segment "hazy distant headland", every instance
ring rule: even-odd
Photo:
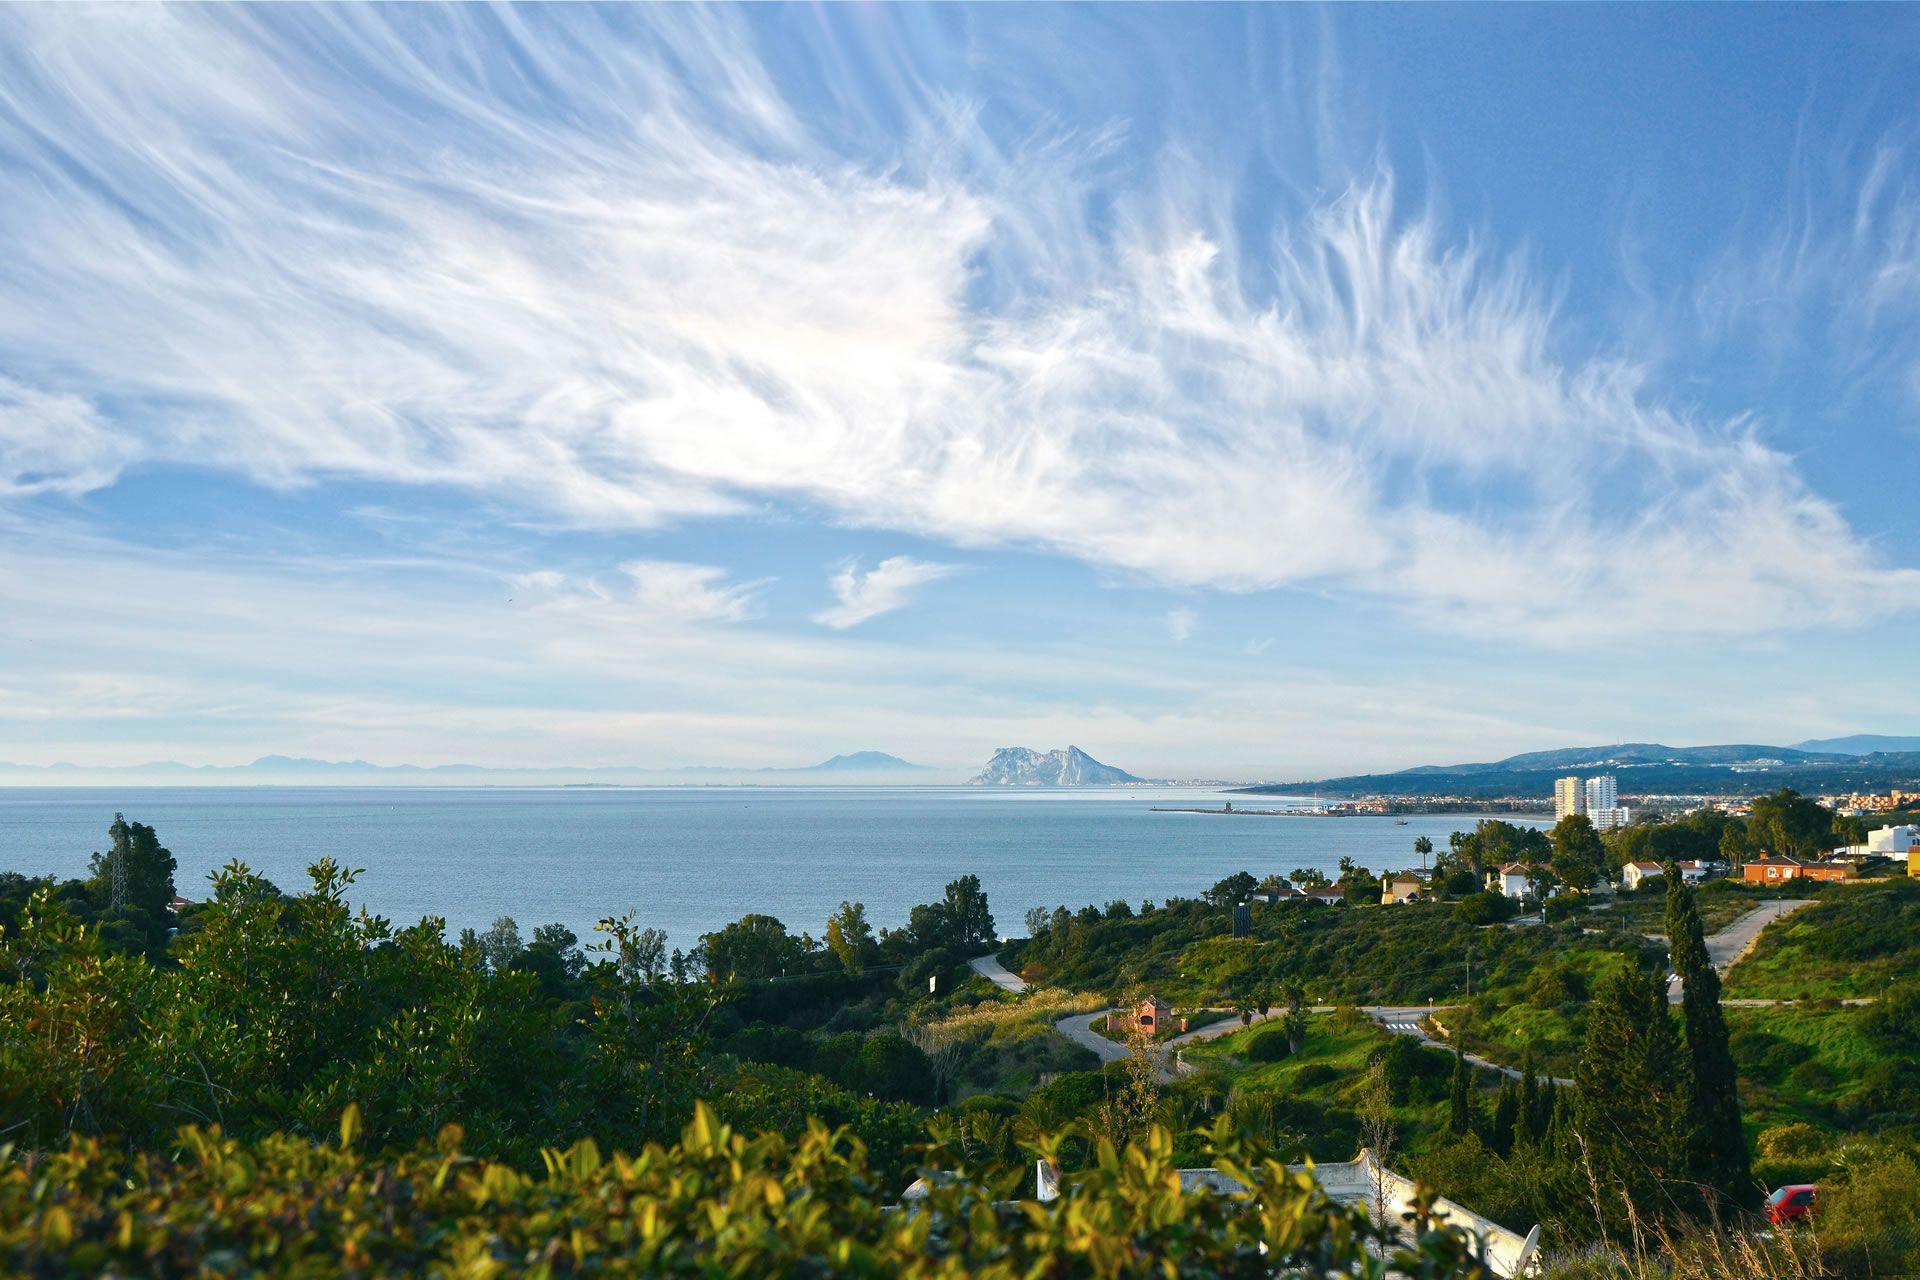
[[[884,752],[865,750],[835,756],[815,764],[792,767],[746,767],[722,765],[507,768],[461,763],[425,766],[410,764],[384,765],[361,760],[342,761],[269,755],[241,765],[195,765],[166,761],[127,766],[89,766],[61,763],[43,766],[0,763],[0,785],[76,785],[373,786],[377,785],[448,786],[515,785],[586,786],[721,784],[849,784],[920,781],[935,771]]]

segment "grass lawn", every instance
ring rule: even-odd
[[[1830,888],[1812,905],[1765,928],[1751,954],[1728,972],[1725,993],[1729,998],[1770,998],[1879,997],[1892,980],[1920,973],[1920,879],[1871,881]]]
[[[1522,1066],[1529,1046],[1534,1052],[1535,1069],[1543,1075],[1570,1077],[1584,1036],[1583,1009],[1577,1005],[1539,1007],[1528,1003],[1510,1006],[1475,1024],[1469,1034],[1468,1050],[1503,1065]]]
[[[1187,1048],[1185,1061],[1227,1077],[1234,1096],[1278,1095],[1328,1118],[1325,1139],[1311,1143],[1317,1159],[1349,1159],[1358,1145],[1357,1118],[1370,1061],[1395,1038],[1370,1019],[1337,1013],[1311,1014],[1300,1052],[1276,1063],[1253,1063],[1245,1058],[1247,1043],[1261,1026]],[[1440,1077],[1417,1082],[1394,1105],[1397,1160],[1429,1150],[1444,1133],[1449,1113],[1444,1065]],[[1498,1077],[1489,1072],[1475,1071],[1477,1101],[1482,1110],[1490,1110]],[[1428,1049],[1445,1064],[1446,1056]]]
[[[1894,1062],[1863,1035],[1860,1022],[1866,1011],[1856,1007],[1771,1006],[1727,1008],[1725,1014],[1739,1075],[1744,1120],[1750,1137],[1769,1127],[1802,1121],[1833,1132],[1842,1129],[1847,1097],[1870,1068]]]
[[[1271,1029],[1266,1023],[1219,1038],[1186,1047],[1183,1057],[1188,1063],[1229,1074],[1236,1088],[1298,1091],[1303,1074],[1312,1082],[1306,1088],[1319,1088],[1336,1078],[1345,1082],[1365,1072],[1370,1056],[1389,1041],[1391,1036],[1370,1019],[1325,1013],[1309,1015],[1308,1027],[1300,1052],[1276,1063],[1251,1063],[1245,1058],[1248,1043],[1255,1034]]]

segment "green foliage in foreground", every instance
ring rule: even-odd
[[[357,1110],[345,1114],[338,1145],[277,1134],[249,1143],[197,1128],[181,1130],[175,1154],[124,1158],[90,1140],[34,1162],[11,1160],[0,1173],[0,1265],[20,1275],[239,1272],[283,1276],[356,1274],[698,1276],[826,1275],[969,1276],[1354,1276],[1483,1277],[1464,1237],[1422,1221],[1410,1224],[1410,1242],[1388,1247],[1362,1210],[1335,1206],[1304,1176],[1249,1149],[1222,1124],[1209,1135],[1216,1165],[1251,1189],[1243,1197],[1182,1192],[1168,1132],[1157,1127],[1138,1145],[1099,1144],[1095,1161],[1052,1206],[1011,1201],[1025,1175],[981,1177],[963,1169],[908,1208],[891,1208],[897,1188],[876,1184],[858,1139],[815,1122],[795,1140],[735,1133],[702,1105],[677,1144],[604,1159],[591,1141],[545,1153],[542,1175],[464,1156],[458,1128],[443,1130],[436,1145],[395,1157],[365,1157],[356,1148]]]

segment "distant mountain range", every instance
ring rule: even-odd
[[[801,780],[812,777],[911,773],[927,768],[879,751],[858,751],[806,766],[744,768],[720,765],[649,768],[639,766],[506,768],[459,763],[429,766],[376,764],[362,760],[341,761],[268,755],[243,765],[190,765],[168,760],[130,766],[83,766],[64,763],[42,766],[0,763],[0,780],[82,782],[94,777],[116,781],[228,783],[349,782],[458,783],[473,784],[493,781],[561,785],[681,780],[685,781],[780,777]]]
[[[968,780],[969,785],[1078,786],[1141,783],[1145,780],[1117,768],[1099,762],[1076,746],[1043,753],[1022,747],[1002,748],[996,751],[981,773]]]
[[[1660,744],[1634,743],[1529,752],[1494,762],[1421,766],[1396,772],[1268,784],[1243,789],[1256,794],[1317,794],[1325,796],[1455,796],[1468,798],[1547,797],[1557,776],[1613,772],[1622,794],[1757,794],[1785,786],[1806,792],[1862,791],[1920,786],[1920,738],[1857,735],[1784,747],[1758,744],[1730,744],[1677,748]]]
[[[1876,753],[1907,753],[1920,752],[1920,736],[1897,736],[1858,734],[1846,737],[1810,740],[1794,744],[1796,748],[1810,752],[1858,756]]]

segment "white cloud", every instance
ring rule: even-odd
[[[863,574],[856,562],[843,565],[829,581],[839,603],[813,615],[814,621],[831,628],[844,630],[904,606],[919,586],[949,576],[957,570],[957,566],[917,560],[906,556],[888,557]]]
[[[1247,656],[1254,657],[1264,656],[1270,649],[1273,643],[1272,637],[1264,637],[1256,639],[1251,639],[1246,642],[1244,650]]]
[[[1631,362],[1563,353],[1553,339],[1554,298],[1513,262],[1396,209],[1390,176],[1376,171],[1271,228],[1272,253],[1253,255],[1229,216],[1231,179],[1172,161],[1128,188],[1100,188],[1090,171],[1111,140],[1094,134],[1006,154],[966,111],[902,102],[915,143],[848,160],[783,99],[732,14],[654,10],[602,30],[533,17],[422,37],[408,11],[361,8],[279,12],[175,8],[72,12],[15,7],[0,13],[0,237],[0,344],[30,412],[0,456],[0,489],[86,490],[142,459],[210,464],[278,485],[347,477],[459,487],[583,525],[642,526],[791,498],[846,520],[968,545],[1029,544],[1170,583],[1249,591],[1302,582],[1382,597],[1450,626],[1560,643],[1623,635],[1742,632],[1831,622],[1920,606],[1920,573],[1891,567],[1743,421],[1710,421],[1664,405]],[[745,604],[714,580],[641,583],[666,605],[722,618]],[[886,561],[820,619],[848,627],[880,610]],[[43,156],[86,156],[85,174]]]
[[[123,464],[135,454],[134,448],[102,421],[91,405],[77,395],[40,393],[0,374],[0,496],[47,492],[81,493],[110,483]]]
[[[514,575],[509,602],[551,611],[595,614],[613,623],[632,623],[645,626],[740,622],[755,616],[758,610],[758,594],[770,579],[734,583],[723,567],[661,560],[633,560],[619,565],[626,582],[609,584],[594,576],[579,577],[548,568]]]
[[[1164,620],[1170,637],[1176,642],[1184,642],[1193,635],[1197,622],[1197,614],[1190,608],[1178,607],[1167,612]]]
[[[735,622],[751,617],[755,609],[755,594],[764,583],[727,583],[727,571],[718,567],[660,561],[634,561],[622,565],[622,569],[634,582],[636,598],[643,609],[655,615],[680,621]]]

